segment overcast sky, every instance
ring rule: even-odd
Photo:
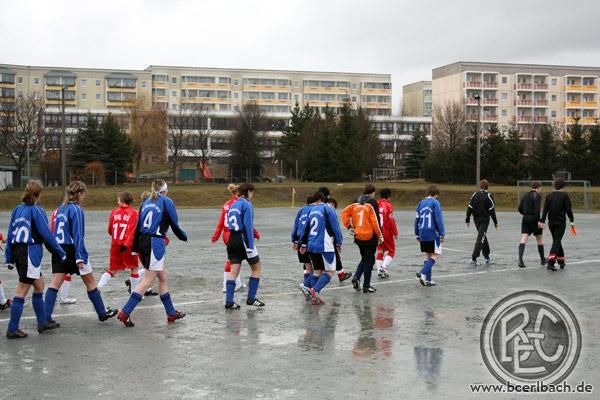
[[[335,0],[218,0],[214,1],[154,0],[51,1],[3,0],[0,7],[0,63],[53,66],[142,69],[151,64],[196,66],[388,73],[392,74],[394,113],[399,109],[402,85],[420,80],[430,80],[432,68],[459,61],[513,62],[600,66],[600,2],[579,0],[560,2],[529,0],[465,1]]]

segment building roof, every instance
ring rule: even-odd
[[[543,73],[561,75],[575,74],[574,75],[589,73],[592,74],[600,74],[600,67],[572,66],[533,64],[503,63],[486,62],[464,61],[459,61],[454,63],[439,67],[433,69],[432,73],[433,79],[439,78],[450,75],[475,69],[485,71],[495,72],[509,74],[514,73],[517,71],[522,72]]]

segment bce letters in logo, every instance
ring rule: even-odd
[[[547,293],[533,290],[527,290],[514,293],[500,300],[487,315],[483,323],[480,336],[480,347],[483,359],[491,373],[503,384],[507,382],[529,384],[542,381],[546,384],[553,384],[565,380],[577,363],[581,349],[582,343],[580,327],[573,313],[566,304],[554,296]]]

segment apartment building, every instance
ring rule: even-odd
[[[403,86],[402,107],[402,115],[412,117],[432,117],[432,81],[419,81]]]
[[[589,67],[471,62],[458,62],[433,69],[433,107],[439,107],[448,102],[460,102],[464,107],[467,121],[477,122],[481,106],[481,121],[484,128],[495,123],[502,131],[514,126],[524,134],[532,131],[532,127],[539,124],[558,124],[568,130],[577,118],[581,125],[595,125],[599,117],[599,88],[600,68]]]

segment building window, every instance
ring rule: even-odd
[[[177,83],[177,79],[176,77],[172,77],[171,82],[173,83],[171,84],[175,84]]]
[[[238,92],[234,92],[234,99],[238,99],[239,93]]]
[[[36,91],[36,92],[33,93],[33,96],[35,100],[40,99],[40,93]]]
[[[95,86],[97,87],[101,87],[101,80],[96,80],[95,82]]]
[[[300,96],[298,94],[294,94],[294,102],[295,104],[299,104],[300,100],[299,99]]]
[[[87,87],[87,80],[85,79],[81,79],[81,86],[83,87]]]
[[[352,96],[352,102],[354,102],[354,104],[357,100],[357,96]]]
[[[83,101],[87,100],[87,96],[86,93],[82,93],[81,96],[81,100]]]
[[[102,97],[102,95],[100,94],[96,94],[96,101],[101,101]]]
[[[551,98],[552,101],[556,101],[557,100],[557,96],[556,95],[552,95]]]
[[[554,85],[558,84],[557,83],[557,79],[556,78],[552,78],[551,80],[551,84]]]
[[[353,90],[357,89],[357,84],[356,83],[352,83],[351,86],[351,87]]]
[[[147,82],[145,81],[141,81],[141,88],[146,88],[147,86]]]
[[[21,98],[23,97],[23,91],[19,91],[17,95],[20,99]]]
[[[171,96],[173,97],[177,97],[177,90],[172,90],[171,92]]]
[[[502,100],[507,100],[508,96],[506,92],[503,92],[501,96]]]
[[[557,112],[555,111],[551,111],[551,116],[552,118],[556,118],[557,116]]]
[[[502,109],[501,111],[501,115],[504,117],[508,116],[507,115],[507,111],[506,109]]]
[[[172,104],[171,106],[172,110],[177,110],[177,104]]]
[[[502,76],[501,80],[502,84],[506,84],[507,82],[507,78],[506,76]]]
[[[40,78],[34,78],[34,85],[39,85],[40,83]]]
[[[19,84],[23,84],[23,77],[19,76],[17,78],[17,83]]]
[[[294,88],[299,88],[299,81],[294,81]]]
[[[234,80],[234,86],[239,86],[239,80]]]

